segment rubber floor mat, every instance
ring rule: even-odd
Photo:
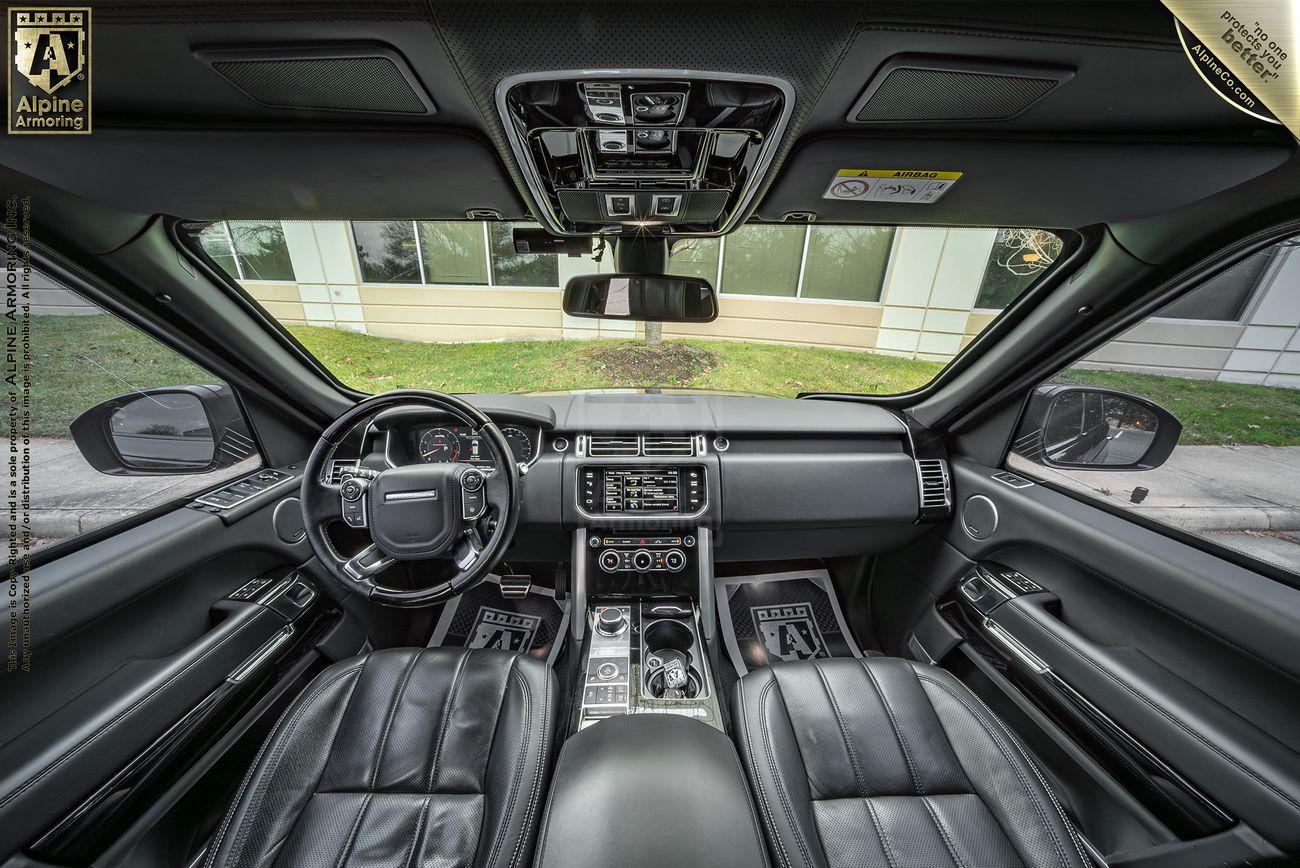
[[[826,570],[805,570],[773,574],[714,578],[718,610],[728,653],[738,674],[743,675],[753,669],[779,662],[843,656],[862,657],[851,636]]]
[[[562,645],[568,622],[568,605],[555,601],[553,589],[533,585],[525,597],[508,599],[501,596],[498,576],[490,575],[480,584],[448,602],[440,616],[428,644],[432,647],[439,646],[501,649],[526,652],[551,664]]]

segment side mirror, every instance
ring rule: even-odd
[[[717,293],[709,282],[699,278],[663,275],[610,274],[577,276],[567,282],[563,297],[563,312],[575,317],[590,318],[608,318],[666,322],[711,322],[718,317]]]
[[[110,475],[133,476],[202,474],[233,465],[254,454],[254,445],[246,420],[232,391],[226,386],[191,385],[135,391],[103,402],[83,413],[69,425],[73,439],[86,461],[97,471]]]
[[[1023,457],[1046,466],[1078,470],[1148,470],[1160,466],[1169,457],[1181,433],[1182,425],[1174,415],[1148,399],[1105,388],[1084,386],[1047,385],[1038,387],[1031,397],[1015,439],[1014,451]]]

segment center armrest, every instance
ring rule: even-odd
[[[742,767],[732,742],[718,729],[689,718],[668,714],[635,714],[609,718],[584,729],[565,742],[555,772],[538,847],[537,865],[541,868],[583,868],[616,864],[624,866],[709,865],[718,868],[751,868],[768,865],[764,843]]]

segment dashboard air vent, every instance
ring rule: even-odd
[[[922,459],[916,461],[920,488],[920,505],[923,518],[938,514],[947,514],[951,506],[951,492],[949,475],[946,461],[941,459]]]
[[[337,485],[341,483],[346,472],[356,469],[358,462],[357,460],[335,460],[331,462],[328,482],[332,485]]]
[[[691,436],[648,436],[643,436],[643,454],[648,457],[659,456],[684,456],[689,457],[695,455],[695,438]]]
[[[593,457],[638,456],[640,452],[640,439],[637,435],[625,436],[612,436],[594,435],[589,438],[587,454]]]

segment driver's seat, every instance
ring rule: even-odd
[[[264,745],[208,851],[207,868],[251,868],[255,866],[365,868],[434,865],[518,867],[530,865],[552,745],[555,715],[556,677],[539,659],[503,651],[434,648],[382,650],[341,662],[322,672],[283,715]]]

